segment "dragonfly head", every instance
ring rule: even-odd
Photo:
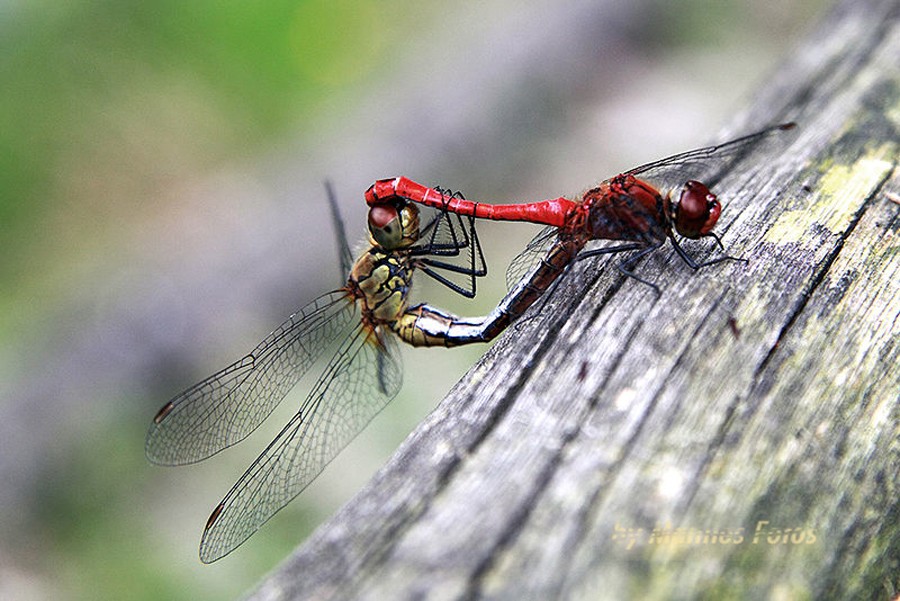
[[[417,242],[419,234],[419,212],[415,204],[406,202],[402,200],[371,205],[368,216],[368,226],[370,234],[375,244],[386,250],[394,250],[408,247]]]
[[[675,230],[684,237],[695,239],[709,234],[715,225],[721,213],[721,206],[715,194],[710,191],[706,185],[698,181],[690,180],[685,183],[681,190],[678,198],[672,205],[671,209]]]

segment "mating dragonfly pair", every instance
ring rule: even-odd
[[[342,273],[349,275],[345,285],[314,300],[287,320],[244,357],[174,397],[156,414],[146,440],[146,454],[153,463],[176,466],[201,461],[248,437],[327,350],[337,348],[299,410],[214,509],[204,529],[200,547],[200,559],[208,564],[231,552],[302,491],[400,390],[402,373],[395,337],[415,346],[450,346],[490,341],[532,306],[575,261],[594,255],[636,251],[616,264],[620,272],[658,290],[655,284],[633,273],[636,261],[670,241],[683,261],[693,269],[735,258],[724,256],[698,263],[681,247],[675,234],[688,239],[712,237],[721,248],[721,241],[712,231],[721,213],[721,204],[704,183],[682,178],[686,173],[715,177],[728,161],[795,125],[787,122],[722,144],[679,154],[626,171],[585,192],[579,201],[562,198],[535,203],[496,205],[467,201],[460,194],[423,186],[403,177],[378,181],[367,190],[369,247],[353,262],[332,192],[329,197],[339,240]],[[414,271],[421,271],[466,297],[475,296],[477,279],[488,274],[475,226],[475,219],[533,222],[547,226],[511,264],[506,276],[511,290],[487,317],[461,318],[426,304],[410,306],[409,295]],[[589,241],[602,239],[621,242],[614,246],[584,250]]]

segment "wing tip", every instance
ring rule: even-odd
[[[175,406],[174,402],[168,401],[157,413],[153,419],[153,423],[157,425],[161,423],[171,412]]]

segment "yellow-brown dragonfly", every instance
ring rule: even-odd
[[[164,465],[182,465],[201,461],[243,440],[256,429],[328,348],[338,347],[297,412],[215,508],[205,526],[200,547],[200,559],[208,564],[231,552],[299,494],[398,392],[403,377],[395,337],[415,346],[454,345],[491,340],[541,294],[524,286],[513,291],[489,316],[465,320],[425,304],[410,306],[408,299],[414,270],[422,271],[464,296],[475,296],[476,279],[488,273],[472,218],[439,210],[426,222],[420,218],[420,208],[404,200],[369,208],[369,246],[353,263],[333,194],[328,192],[338,236],[343,273],[350,273],[344,286],[321,296],[287,319],[247,355],[177,395],[159,410],[146,437],[146,454],[151,462]],[[461,195],[446,193],[448,201]]]

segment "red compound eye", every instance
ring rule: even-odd
[[[687,238],[698,238],[709,233],[716,223],[721,212],[721,207],[715,195],[703,183],[692,180],[685,183],[675,207],[675,228],[678,233]]]
[[[370,233],[378,245],[386,249],[395,249],[400,245],[403,235],[399,214],[395,206],[385,204],[381,204],[370,207],[368,218],[368,225]]]
[[[398,219],[398,212],[396,208],[390,205],[375,205],[370,208],[368,218],[370,228],[382,228],[389,224],[393,220]]]

